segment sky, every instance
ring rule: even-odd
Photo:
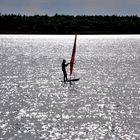
[[[121,15],[136,15],[140,16],[140,0],[0,0],[0,13],[3,14],[9,14],[14,13],[12,14],[31,15],[43,15],[48,14],[46,15],[52,16],[56,14],[56,13],[62,15],[60,14],[67,15]]]

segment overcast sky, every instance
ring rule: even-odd
[[[19,14],[32,15],[37,14],[41,15],[42,14],[46,14],[50,16],[55,14],[74,15],[136,15],[140,16],[140,0],[21,0],[0,0],[0,10],[1,14],[5,14],[5,13],[9,14],[10,13]]]

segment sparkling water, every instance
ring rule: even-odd
[[[63,74],[61,70],[61,65],[63,58],[69,63],[74,42],[74,35],[0,35],[0,140],[82,140],[138,140],[140,137],[140,35],[77,35],[77,44],[73,77],[80,78],[80,80],[71,84],[62,82],[63,78]],[[69,65],[67,71],[69,78]]]

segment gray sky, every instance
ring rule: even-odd
[[[3,14],[7,13],[8,14],[10,13],[30,15],[39,14],[44,14],[53,15],[57,13],[57,14],[74,15],[136,15],[140,16],[140,0],[21,0],[0,0],[0,12]]]

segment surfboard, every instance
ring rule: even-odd
[[[65,82],[69,82],[74,81],[75,82],[80,80],[80,78],[75,78],[77,79],[69,79]]]
[[[80,78],[75,78],[77,79],[69,79],[66,81],[64,82],[76,82],[80,80]],[[63,82],[65,81],[60,81]]]

